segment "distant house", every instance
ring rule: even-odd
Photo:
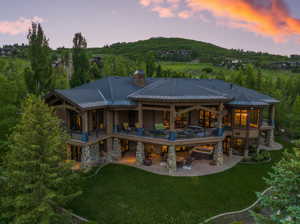
[[[261,145],[272,145],[274,140],[274,123],[276,99],[249,89],[219,80],[203,79],[168,78],[145,78],[143,71],[137,71],[132,77],[116,76],[108,77],[68,90],[56,90],[48,94],[45,102],[56,108],[56,112],[70,133],[71,138],[68,142],[67,150],[69,159],[76,161],[82,167],[90,166],[103,161],[117,161],[128,155],[139,165],[150,165],[156,161],[165,162],[170,172],[175,172],[182,161],[191,163],[195,159],[210,160],[218,166],[222,166],[225,158],[229,158],[233,155],[247,156],[253,147]]]

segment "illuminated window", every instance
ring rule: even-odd
[[[244,110],[236,109],[235,112],[234,120],[235,128],[246,128],[248,120],[249,120],[249,127],[252,128],[258,128],[259,124],[260,116],[260,112],[258,109],[250,110]]]
[[[208,111],[200,110],[200,115],[199,115],[200,117],[199,122],[200,120],[200,124],[202,127],[211,128],[215,127],[215,123],[217,122],[216,114]]]

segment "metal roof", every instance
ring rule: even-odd
[[[146,85],[142,87],[135,85],[131,77],[125,76],[110,76],[72,89],[64,90],[56,90],[54,91],[84,109],[109,106],[134,106],[138,100],[170,101],[222,101],[230,105],[257,106],[266,106],[274,103],[278,103],[279,101],[269,96],[260,93],[254,90],[246,88],[219,80],[213,79],[199,79],[177,78],[150,78],[146,79]]]

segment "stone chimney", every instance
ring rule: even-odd
[[[136,70],[133,75],[132,77],[133,79],[134,84],[140,87],[144,87],[145,85],[145,72],[142,70]]]

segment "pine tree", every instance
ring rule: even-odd
[[[88,58],[85,50],[87,46],[87,43],[85,39],[81,33],[76,33],[73,39],[73,47],[72,52],[73,64],[74,72],[70,83],[72,88],[83,84],[88,82],[90,79],[89,70],[90,72],[90,67],[89,60]]]
[[[157,77],[161,77],[162,75],[162,68],[160,64],[159,64],[156,69],[156,75]]]
[[[297,96],[295,101],[294,101],[293,105],[291,109],[291,117],[290,128],[289,128],[291,133],[293,137],[298,138],[300,137],[300,96]]]
[[[26,69],[24,74],[27,88],[30,93],[37,94],[42,94],[47,92],[52,89],[52,66],[50,54],[50,49],[48,45],[48,41],[40,24],[32,23],[32,27],[29,31],[27,38],[29,42],[28,53],[29,58],[31,66],[31,68]]]
[[[53,110],[46,105],[39,97],[34,96],[30,96],[26,99],[22,109],[23,113],[19,122],[10,138],[10,148],[4,164],[6,181],[4,186],[5,192],[5,197],[2,197],[2,204],[6,207],[0,211],[5,213],[0,215],[2,217],[10,218],[12,224],[21,224],[44,223],[48,224],[57,223],[68,223],[58,211],[59,207],[64,205],[70,200],[79,194],[77,180],[77,174],[70,170],[70,164],[63,162],[66,157],[65,143],[68,137],[60,125],[60,121],[54,114]]]
[[[149,52],[146,56],[146,74],[148,77],[152,77],[154,75],[155,69],[155,54],[153,52]]]

